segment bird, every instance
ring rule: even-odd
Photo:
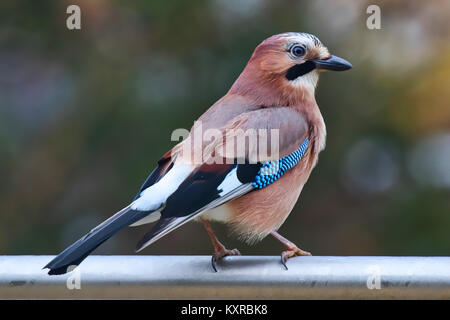
[[[64,274],[80,264],[91,252],[121,229],[150,223],[154,224],[135,247],[138,252],[191,220],[202,222],[215,250],[211,259],[213,269],[217,272],[216,263],[225,256],[241,255],[238,249],[229,250],[217,239],[210,222],[226,223],[234,233],[245,242],[253,244],[272,234],[286,248],[281,254],[281,262],[287,270],[287,261],[290,257],[311,255],[277,232],[292,210],[302,190],[318,160],[319,153],[325,148],[326,126],[315,98],[315,92],[320,74],[325,71],[344,71],[353,67],[349,62],[330,53],[327,47],[314,35],[301,32],[287,32],[268,37],[257,46],[246,65],[227,93],[202,114],[194,123],[187,137],[162,156],[131,202],[125,207],[83,236],[50,261],[45,267],[50,275]],[[210,138],[206,139],[201,133],[210,132]]]

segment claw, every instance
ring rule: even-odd
[[[234,256],[241,255],[240,251],[237,249],[227,250],[229,249],[225,249],[222,251],[217,251],[216,253],[212,255],[211,262],[212,267],[215,272],[219,272],[217,270],[217,262],[226,256]]]
[[[287,271],[288,269],[288,268],[286,264],[287,260],[284,255],[284,251],[282,254],[281,252],[281,262],[283,266],[284,266]]]
[[[287,260],[292,257],[297,256],[311,256],[311,253],[302,250],[298,248],[293,249],[295,250],[287,250],[282,252],[281,255],[281,262],[285,268],[287,271],[288,269],[287,264]]]
[[[211,264],[214,271],[217,272],[216,264],[216,260],[214,254],[211,258]]]

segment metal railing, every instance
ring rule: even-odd
[[[299,299],[303,298],[326,299],[392,299],[408,298],[419,299],[450,299],[450,257],[333,257],[319,256],[290,258],[288,262],[289,270],[285,270],[278,257],[264,256],[247,256],[227,257],[219,263],[217,274],[211,268],[209,256],[90,256],[76,269],[66,275],[50,276],[42,268],[54,256],[0,256],[0,299],[82,298],[109,299],[115,298],[152,299]]]

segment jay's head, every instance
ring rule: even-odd
[[[278,92],[283,95],[297,95],[300,91],[303,95],[306,92],[313,94],[319,78],[319,73],[326,70],[339,71],[349,70],[353,66],[344,59],[331,55],[327,49],[316,36],[306,33],[295,33],[292,32],[275,35],[265,40],[257,46],[244,71],[236,87],[245,87],[243,86],[255,87],[260,86],[265,87],[270,86],[273,93]]]

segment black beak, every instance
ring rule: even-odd
[[[331,56],[331,57],[327,59],[321,59],[311,60],[315,65],[316,69],[320,69],[336,71],[343,71],[352,68],[352,65],[347,61],[339,57],[332,55]]]

